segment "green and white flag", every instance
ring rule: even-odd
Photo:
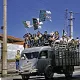
[[[23,23],[26,29],[27,28],[33,27],[30,25],[30,21],[23,21]]]

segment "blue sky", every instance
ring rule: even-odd
[[[39,30],[42,32],[44,32],[46,29],[48,32],[49,33],[53,31],[59,31],[61,37],[62,31],[62,30],[64,27],[64,21],[65,23],[64,15],[65,9],[68,8],[68,11],[73,11],[74,13],[76,12],[80,12],[80,0],[6,0],[8,1],[7,4],[7,27],[8,35],[11,35],[17,37],[22,38],[25,33],[28,31],[28,32],[32,33],[36,33],[38,31],[36,30],[35,32],[33,28],[31,28],[27,29],[27,31],[26,30],[24,27],[23,23],[21,22],[24,20],[30,20],[32,24],[32,18],[38,18],[39,14],[39,11],[42,9],[46,10],[50,10],[52,12],[51,16],[52,18],[52,22],[48,21],[45,21],[43,25],[42,24],[42,29]],[[74,23],[74,37],[75,37],[79,36],[80,38],[80,14],[75,14],[74,17],[75,18]],[[3,0],[0,0],[0,26],[2,26],[3,10]],[[0,29],[0,33],[2,32]]]

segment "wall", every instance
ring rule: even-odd
[[[7,47],[7,59],[14,59],[16,54],[17,50],[20,50],[20,54],[24,48],[23,45],[13,44],[9,44],[8,42]],[[0,60],[1,58],[1,42],[0,44]]]

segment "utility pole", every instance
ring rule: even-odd
[[[65,12],[65,31],[67,34],[68,37],[68,9],[66,9]]]
[[[2,76],[6,76],[7,74],[7,0],[3,0],[3,45],[2,58]]]
[[[70,23],[69,27],[70,25],[69,30],[70,33],[69,34],[70,38],[73,38],[73,18],[74,20],[73,16],[73,12],[71,10],[70,15],[70,20],[69,18]]]

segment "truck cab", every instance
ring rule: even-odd
[[[40,47],[36,47],[28,48],[22,51],[21,55],[20,64],[19,72],[22,77],[22,79],[27,79],[30,77],[28,76],[37,75],[45,75],[45,78],[52,78],[53,76],[52,65],[51,67],[52,56],[54,56],[52,48],[49,46],[42,46]],[[48,71],[49,74],[47,74]]]

